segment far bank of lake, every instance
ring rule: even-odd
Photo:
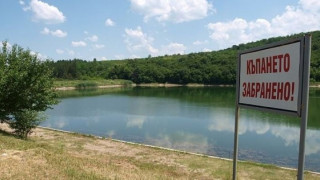
[[[117,79],[113,80],[109,79],[98,79],[96,80],[55,80],[54,83],[54,89],[60,91],[70,90],[89,89],[103,89],[110,88],[131,87],[179,87],[183,86],[190,87],[233,87],[236,85],[232,84],[219,84],[221,85],[213,84],[203,84],[193,83],[183,84],[161,83],[146,83],[136,84],[129,80]],[[310,83],[310,87],[313,88],[320,88],[320,82],[312,82],[314,83]]]

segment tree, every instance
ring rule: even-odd
[[[9,123],[10,126],[19,137],[25,138],[32,132],[32,128],[33,129],[37,126],[44,120],[45,120],[45,116],[43,116],[43,114],[36,111],[31,111],[27,110],[27,111],[16,112],[13,116],[14,116],[14,119],[11,120],[13,121]]]
[[[52,73],[48,66],[47,62],[38,60],[37,55],[32,55],[29,50],[25,50],[17,45],[14,45],[9,49],[6,42],[2,42],[2,50],[0,50],[0,117],[1,123],[4,122],[8,123],[20,137],[26,138],[31,131],[31,129],[39,125],[41,118],[38,118],[38,112],[44,111],[49,108],[54,104],[58,102],[55,100],[56,95],[53,88],[53,82],[51,78]]]
[[[238,51],[242,51],[248,49],[290,38],[302,37],[303,33],[290,36],[271,38],[239,45],[235,45],[229,48],[223,50],[207,52],[192,53],[184,55],[168,55],[153,57],[150,55],[145,58],[139,58],[127,60],[94,61],[87,61],[78,59],[68,60],[61,60],[50,63],[50,65],[53,69],[55,78],[64,79],[85,79],[100,78],[123,79],[130,80],[136,83],[146,83],[155,82],[162,83],[166,82],[171,83],[195,83],[218,84],[234,84],[236,80],[236,68],[238,56]],[[311,67],[310,76],[315,81],[320,82],[320,31],[312,32],[312,44]],[[182,74],[186,71],[186,75]]]

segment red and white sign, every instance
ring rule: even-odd
[[[240,104],[257,106],[288,111],[298,111],[298,105],[300,76],[299,69],[301,61],[300,51],[301,42],[295,42],[293,43],[256,51],[240,54],[240,72],[239,76],[240,80],[239,87],[239,102]]]

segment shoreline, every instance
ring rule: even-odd
[[[79,88],[82,89],[96,89],[94,88],[101,89],[114,88],[133,87],[163,87],[167,88],[174,87],[233,87],[236,85],[216,85],[198,84],[194,83],[184,84],[180,84],[162,83],[148,83],[136,84],[134,83],[129,85],[125,84],[109,85],[96,86],[94,87]],[[69,86],[67,87],[54,87],[54,90],[61,91],[76,90],[80,90],[74,86]]]
[[[206,157],[216,159],[233,162],[233,159],[225,158],[211,155],[207,155],[199,153],[190,152],[188,151],[180,150],[169,148],[153,145],[138,143],[127,141],[116,139],[109,138],[105,138],[101,136],[80,133],[51,128],[47,127],[39,126],[36,128],[39,128],[47,130],[59,132],[71,134],[77,134],[85,136],[92,137],[98,139],[110,139],[111,141],[140,146],[147,147],[164,150],[174,152],[188,154],[202,157]],[[297,169],[288,167],[280,166],[272,164],[268,164],[264,163],[256,162],[241,160],[238,159],[238,162],[247,163],[253,163],[259,165],[267,165],[275,166],[275,167],[291,171],[297,171]],[[312,171],[308,170],[304,170],[304,172],[307,172],[313,174],[320,175],[320,172]]]
[[[84,89],[99,88],[97,89],[110,88],[119,88],[128,86],[126,85],[122,85],[118,84],[120,85],[105,85],[101,86],[91,87],[84,88]],[[79,89],[74,86],[70,86],[68,87],[54,87],[54,90],[60,91],[75,90]]]
[[[320,88],[320,85],[309,85],[309,87],[314,88]]]
[[[183,151],[162,147],[130,142],[97,136],[44,127],[36,127],[28,140],[23,140],[11,135],[12,131],[7,125],[0,123],[0,179],[32,179],[36,177],[39,179],[48,179],[48,177],[59,177],[59,179],[146,179],[150,180],[157,179],[231,179],[232,175],[232,160],[230,159]],[[238,161],[238,178],[243,179],[292,179],[296,178],[297,169],[282,167],[270,164],[266,164],[247,161]],[[304,171],[305,178],[310,179],[320,179],[320,172]]]
[[[167,88],[174,87],[235,87],[235,85],[231,84],[222,84],[218,85],[208,84],[199,84],[195,83],[183,84],[163,83],[143,83],[139,84],[133,83],[131,84],[118,84],[106,85],[102,85],[90,87],[90,86],[83,88],[78,88],[74,86],[70,86],[54,87],[54,90],[61,91],[75,90],[90,89],[103,89],[114,88],[133,87],[163,87]],[[309,85],[310,88],[320,88],[320,84],[318,85]]]

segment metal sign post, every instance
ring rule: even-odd
[[[237,178],[237,169],[238,151],[238,130],[239,122],[240,108],[238,104],[239,104],[239,85],[238,81],[240,77],[238,76],[241,74],[237,73],[236,78],[237,78],[236,89],[236,101],[235,116],[235,120],[234,137],[234,145],[233,162],[233,180],[236,180]],[[240,62],[240,61],[239,62],[238,60],[237,67],[237,68],[239,72]],[[240,53],[239,55],[239,60],[240,60]]]
[[[238,133],[239,111],[239,107],[240,106],[236,105],[235,114],[235,124],[234,141],[234,146],[233,163],[233,180],[236,180],[237,179],[236,174],[237,176],[237,167],[238,151]]]
[[[240,107],[249,108],[268,112],[272,112],[301,117],[298,171],[297,180],[303,180],[305,149],[305,141],[307,125],[309,90],[309,73],[311,50],[311,35],[305,35],[304,37],[293,39],[292,40],[279,42],[261,47],[255,48],[239,53],[239,56],[237,68],[236,91],[235,127],[234,136],[233,172],[233,180],[237,179],[238,140],[238,130]]]
[[[298,173],[297,179],[299,180],[303,180],[304,165],[305,159],[305,141],[307,125],[308,111],[309,90],[309,78],[310,74],[309,69],[310,65],[311,47],[310,49],[311,43],[311,36],[309,36],[311,35],[305,36],[304,44],[305,48],[303,68],[303,75],[304,77],[303,82],[302,99],[303,101],[301,106],[302,110],[301,116],[300,131],[299,152]]]

